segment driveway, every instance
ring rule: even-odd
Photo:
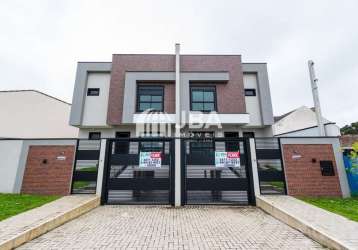
[[[282,249],[321,249],[322,246],[308,238],[301,233],[284,224],[257,208],[249,207],[194,206],[189,206],[177,209],[163,206],[101,206],[82,216],[20,247],[19,249]]]

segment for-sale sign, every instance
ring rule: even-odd
[[[161,166],[161,152],[140,152],[139,167],[142,168],[160,168]]]
[[[240,152],[221,152],[215,151],[215,166],[218,167],[240,167]]]

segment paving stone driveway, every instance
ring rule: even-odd
[[[320,245],[300,233],[261,211],[260,209],[249,207],[194,206],[189,206],[177,209],[163,206],[102,206],[20,247],[20,249],[322,249]]]

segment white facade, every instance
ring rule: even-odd
[[[0,115],[1,119],[0,128],[0,138],[73,138],[78,136],[78,129],[69,125],[69,118],[71,105],[55,98],[34,90],[25,90],[23,91],[0,91]]]
[[[79,138],[88,138],[90,132],[100,132],[102,138],[114,138],[116,132],[130,132],[132,137],[136,137],[136,124],[145,123],[162,123],[175,124],[175,114],[144,114],[135,112],[136,84],[137,80],[155,79],[166,80],[174,80],[174,75],[170,72],[126,72],[126,80],[122,118],[124,122],[119,126],[111,126],[107,124],[107,115],[111,73],[109,72],[102,72],[88,71],[83,85],[85,89],[83,103],[83,112],[79,129]],[[209,114],[197,112],[189,111],[190,102],[187,95],[185,95],[186,105],[187,114],[182,115],[183,122],[191,124],[201,123],[212,124],[214,128],[209,128],[210,131],[217,131],[216,126],[219,124],[223,125],[223,131],[237,131],[241,137],[244,132],[253,132],[258,137],[272,137],[272,127],[264,125],[262,118],[262,112],[258,79],[258,74],[253,72],[243,74],[244,89],[253,89],[257,92],[255,96],[245,96],[246,113],[240,114],[225,114],[213,112]],[[198,73],[182,73],[183,76],[187,77],[186,81],[182,80],[181,84],[185,83],[189,87],[189,80],[195,77],[202,76]],[[87,92],[89,88],[99,88],[99,96],[88,96]],[[221,73],[219,76],[226,80],[230,76]],[[211,74],[205,73],[206,78]],[[218,136],[224,136],[219,134],[215,133]],[[214,77],[218,78],[217,73]]]
[[[311,109],[305,106],[299,108],[284,116],[280,119],[276,121],[272,127],[274,136],[296,136],[300,137],[309,136],[320,136],[319,131],[317,126],[317,122],[315,112]],[[326,136],[340,136],[340,130],[338,126],[332,122],[324,118],[323,117],[323,121],[325,125]]]
[[[257,79],[257,74],[253,73],[244,73],[243,78],[244,84],[244,88],[247,89],[255,89],[256,91],[256,96],[245,96],[246,112],[250,115],[249,124],[246,126],[262,126],[261,111],[259,98]]]
[[[101,73],[90,72],[88,75],[87,84],[87,88],[99,88],[99,96],[86,96],[84,107],[83,116],[83,126],[94,127],[107,127],[107,114],[108,102],[110,79],[110,73]]]

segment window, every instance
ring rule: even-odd
[[[240,141],[238,140],[233,140],[231,141],[226,141],[225,144],[225,150],[228,151],[239,151],[240,149]],[[239,133],[237,132],[224,132],[224,137],[227,138],[239,138]]]
[[[164,142],[162,141],[152,141],[148,140],[150,141],[141,141],[139,146],[141,152],[164,152]],[[157,138],[161,136],[159,133],[154,133],[150,132],[148,133],[144,133],[140,135],[140,137],[149,138]]]
[[[164,90],[163,86],[151,86],[139,85],[137,89],[137,112],[142,112],[148,110],[159,111],[163,111],[163,96]]]
[[[214,132],[191,132],[191,134],[194,139],[194,140],[190,142],[190,151],[193,152],[210,152],[214,151],[215,145],[214,147],[214,142],[212,139],[214,136]],[[195,139],[199,139],[200,140],[195,140]]]
[[[256,96],[256,89],[245,89],[245,96]]]
[[[195,86],[190,87],[191,93],[191,109],[192,111],[196,111],[207,112],[216,111],[216,91],[215,87]]]
[[[92,140],[97,140],[101,138],[101,132],[89,132],[89,139]]]
[[[243,137],[254,138],[255,138],[255,136],[254,132],[243,132]]]
[[[87,91],[87,96],[99,96],[100,90],[99,88],[88,88]]]

